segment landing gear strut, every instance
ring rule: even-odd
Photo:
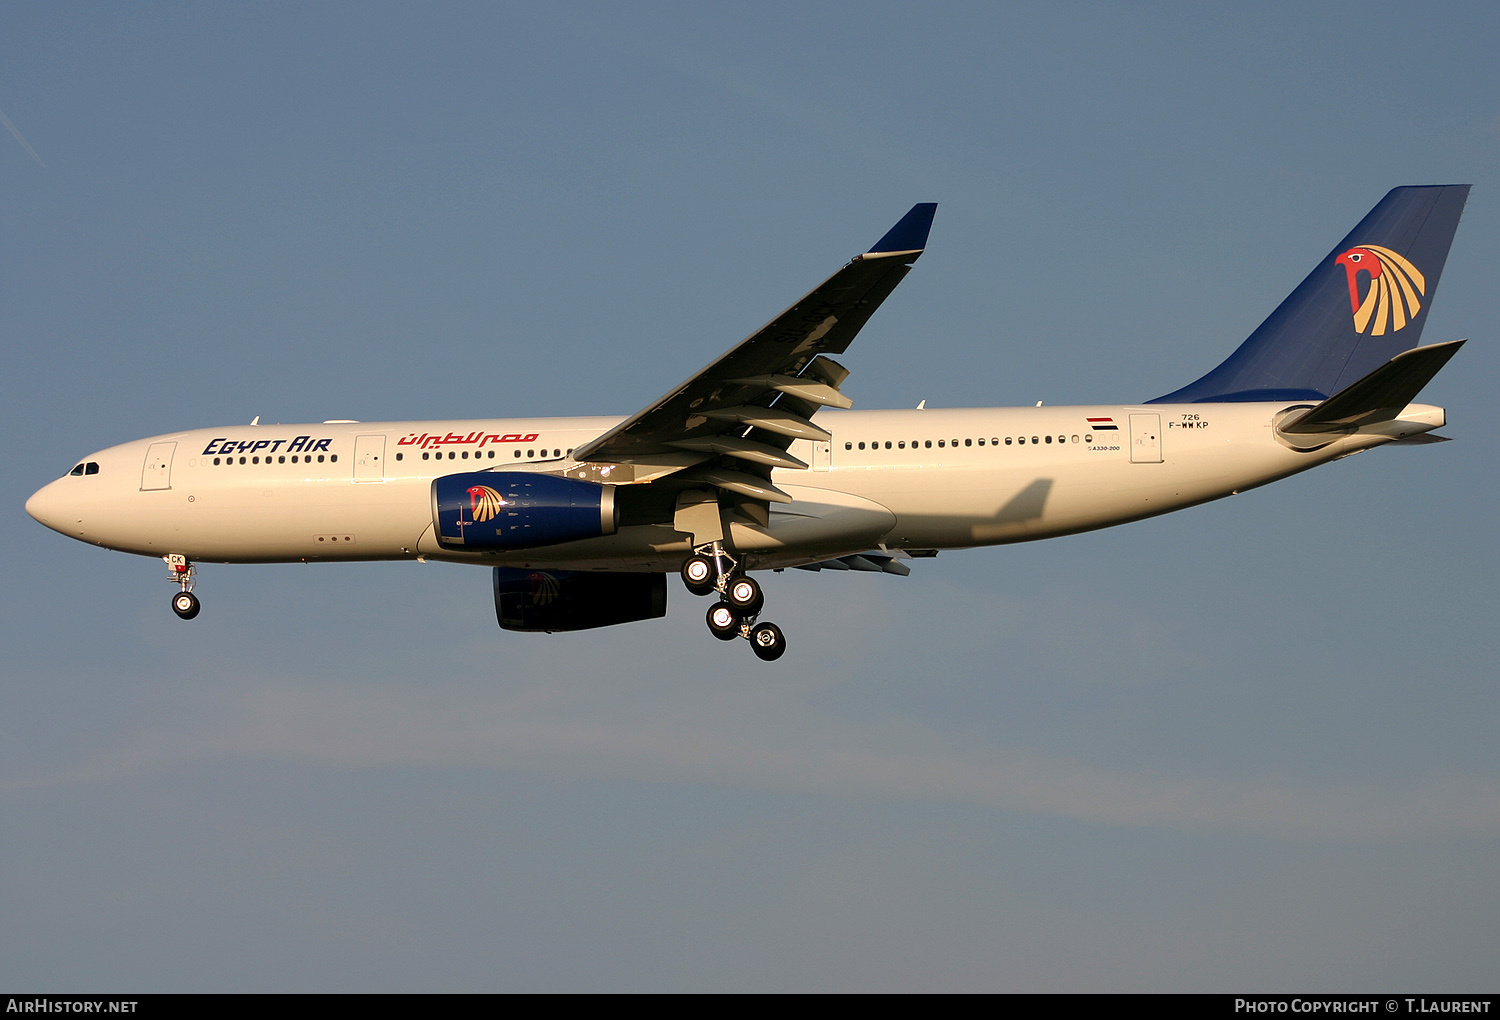
[[[174,613],[184,620],[190,620],[196,617],[201,609],[201,602],[192,592],[195,569],[185,556],[180,554],[172,554],[163,558],[169,566],[169,580],[180,585],[180,592],[173,596],[171,604]]]
[[[711,633],[720,640],[746,639],[758,657],[768,662],[778,658],[785,652],[786,640],[780,628],[769,622],[757,623],[756,619],[764,604],[764,595],[758,582],[742,571],[738,562],[720,541],[696,547],[680,569],[684,583],[691,593],[702,596],[716,591],[720,598],[708,611],[706,621]]]

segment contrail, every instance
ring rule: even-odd
[[[0,110],[0,120],[25,150],[45,169],[46,165],[33,148],[2,110]]]

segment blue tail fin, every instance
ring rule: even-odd
[[[1403,187],[1392,190],[1229,358],[1202,378],[1149,403],[1322,400],[1363,377],[1401,352],[1417,346],[1469,189],[1468,185]]]

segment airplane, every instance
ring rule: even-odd
[[[752,572],[802,568],[910,573],[907,562],[950,550],[1041,539],[1123,524],[1228,496],[1382,444],[1440,442],[1445,409],[1412,401],[1465,341],[1417,346],[1470,186],[1397,187],[1388,194],[1224,362],[1195,381],[1157,398],[1121,405],[856,411],[842,389],[849,371],[835,360],[924,252],[936,205],[917,204],[876,243],[754,334],[632,417],[554,418],[225,426],[155,436],[92,453],[26,501],[27,513],[60,534],[106,548],[165,559],[177,590],[171,608],[186,621],[199,615],[195,564],[432,559],[490,566],[498,623],[510,631],[572,631],[663,617],[668,573],[676,572],[693,595],[715,595],[706,624],[722,640],[746,639],[760,659],[777,660],[787,647],[781,628],[760,618],[765,594]]]

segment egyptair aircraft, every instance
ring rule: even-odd
[[[62,534],[103,547],[164,558],[178,590],[171,607],[184,620],[199,614],[194,563],[431,559],[491,566],[498,623],[510,631],[570,631],[660,617],[666,612],[666,573],[678,572],[690,593],[715,596],[707,626],[719,639],[745,638],[761,659],[778,659],[787,642],[777,625],[760,620],[764,593],[751,572],[793,567],[910,573],[904,561],[954,549],[1040,539],[1130,522],[1222,497],[1382,444],[1435,441],[1446,412],[1412,400],[1465,341],[1417,346],[1469,186],[1401,187],[1390,192],[1228,359],[1198,380],[1154,400],[1111,406],[854,411],[842,387],[849,372],[835,361],[924,250],[936,205],[918,204],[875,244],[749,338],[629,419],[599,417],[216,427],[157,436],[92,453],[27,501],[30,516]]]

